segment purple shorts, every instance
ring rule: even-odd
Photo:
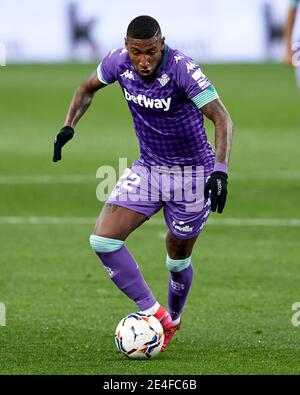
[[[210,212],[210,199],[204,199],[204,185],[207,178],[213,170],[213,163],[207,167],[199,166],[189,166],[183,167],[175,166],[171,167],[161,166],[150,167],[143,165],[140,161],[135,161],[131,167],[126,169],[115,186],[106,203],[115,204],[145,215],[148,219],[162,208],[167,226],[172,234],[179,239],[188,239],[199,235],[206,223]]]

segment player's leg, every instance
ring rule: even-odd
[[[93,233],[95,235],[123,241],[137,228],[145,222],[148,218],[146,215],[115,204],[109,203],[105,203],[101,212],[97,220]]]
[[[165,337],[162,349],[161,351],[164,351],[175,333],[180,328],[181,322],[181,317],[191,286],[193,278],[193,268],[191,260],[191,253],[198,236],[196,236],[190,239],[180,239],[176,237],[169,231],[166,238],[167,256],[167,267],[170,273],[168,291],[168,309],[172,319],[172,327],[165,333]]]
[[[128,235],[143,223],[147,218],[147,216],[133,211],[123,207],[111,204],[106,204],[103,209],[98,219],[93,233],[90,237],[90,243],[92,248],[100,259],[114,284],[137,304],[140,310],[146,310],[152,307],[156,304],[156,300],[144,280],[137,263],[124,244],[124,241]]]
[[[123,207],[111,204],[106,204],[103,209],[100,215],[90,239],[91,246],[101,260],[111,279],[119,289],[138,305],[139,310],[147,314],[153,314],[161,323],[164,329],[170,328],[172,324],[171,318],[167,310],[158,303],[144,279],[137,263],[124,244],[124,242],[128,235],[148,219],[146,215],[138,213]]]
[[[190,239],[180,239],[176,237],[169,231],[166,238],[167,256],[166,264],[170,274],[169,278],[168,299],[169,311],[173,321],[173,325],[179,324],[181,314],[185,305],[188,294],[190,290],[193,278],[193,269],[191,256],[193,247],[196,241],[198,236],[196,236]]]
[[[146,314],[153,314],[161,323],[164,329],[170,328],[172,324],[172,320],[167,310],[158,303],[143,278],[138,265],[124,244],[124,242],[128,235],[149,218],[162,207],[162,203],[158,201],[154,202],[143,198],[148,197],[148,170],[142,166],[136,161],[130,168],[126,169],[113,190],[98,220],[95,228],[93,234],[90,239],[91,245],[103,263],[109,275],[118,288],[137,304],[138,308]]]
[[[163,349],[164,350],[181,324],[181,316],[192,284],[193,278],[192,253],[193,247],[199,235],[204,227],[210,212],[210,199],[203,198],[203,191],[201,188],[199,192],[195,197],[194,201],[178,201],[167,202],[164,208],[164,216],[169,229],[166,240],[167,252],[167,258],[166,263],[169,271],[168,304],[168,308],[172,318],[173,325],[168,334],[166,334]],[[184,180],[190,190],[202,181],[203,183],[203,174],[193,176],[192,185],[189,179]]]

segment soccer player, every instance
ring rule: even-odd
[[[90,239],[91,246],[101,260],[111,279],[121,291],[137,304],[139,310],[147,314],[153,314],[161,323],[165,331],[164,350],[181,323],[181,316],[193,280],[193,271],[191,255],[195,241],[206,223],[210,210],[222,213],[226,201],[228,162],[231,148],[232,132],[232,122],[213,85],[206,77],[194,60],[166,44],[158,22],[150,16],[138,16],[129,23],[125,40],[125,48],[115,49],[109,53],[88,80],[82,83],[73,96],[67,115],[64,126],[55,138],[53,161],[61,160],[61,147],[73,137],[76,124],[91,103],[95,92],[118,80],[133,117],[135,130],[140,146],[140,158],[127,169],[115,187],[103,208]],[[127,236],[162,208],[168,228],[166,239],[167,256],[166,265],[170,273],[168,292],[168,310],[160,305],[146,283],[136,262],[124,244]],[[170,169],[190,169],[181,185],[175,173],[169,172],[173,193],[170,199],[162,199],[165,192],[162,180],[163,176],[156,168]],[[208,142],[204,126],[204,115],[215,124],[215,153]],[[202,174],[201,194],[193,201],[184,197],[180,200],[173,197],[184,188],[186,193],[194,190],[200,183],[198,174]],[[144,199],[128,199],[128,190],[137,185],[136,194],[140,193]],[[147,199],[147,185],[154,191],[154,198]]]
[[[289,8],[285,26],[284,38],[285,44],[283,63],[289,65],[293,65],[292,59],[293,61],[294,52],[292,46],[292,40],[293,32],[295,25],[297,10],[298,5],[299,7],[299,0],[289,0],[290,5]],[[295,67],[296,80],[298,88],[300,88],[300,65],[294,65]],[[296,50],[300,50],[299,46]],[[298,60],[299,62],[299,55]],[[300,43],[300,38],[299,41]]]

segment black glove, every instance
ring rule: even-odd
[[[61,150],[64,145],[72,138],[74,134],[74,130],[72,127],[66,126],[60,130],[59,134],[55,137],[54,144],[54,148],[53,161],[56,162],[60,160],[61,160]]]
[[[210,200],[211,198],[211,209],[214,213],[218,207],[217,213],[222,213],[223,209],[225,205],[227,192],[227,178],[228,178],[227,174],[221,171],[216,171],[212,173],[207,182],[204,189],[204,195],[205,199],[209,199],[209,193],[211,190]]]

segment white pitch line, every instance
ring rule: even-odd
[[[0,184],[10,184],[8,185],[16,184],[14,185],[21,184],[56,184],[61,183],[65,184],[88,183],[97,183],[97,179],[95,175],[69,174],[71,175],[26,175],[22,176],[8,175],[0,175]]]
[[[216,225],[221,226],[219,225],[230,226],[279,226],[296,227],[300,227],[300,219],[289,219],[267,218],[224,218],[216,219],[209,217],[207,224],[210,225]],[[165,221],[158,219],[154,218],[149,221],[154,221],[154,225],[163,225]]]
[[[36,225],[43,224],[52,225],[50,224],[59,225],[86,225],[95,224],[97,218],[89,217],[47,217],[29,216],[25,217],[19,216],[2,216],[0,219],[0,224],[12,224],[16,225],[21,224],[29,224]],[[228,226],[271,226],[275,227],[279,226],[292,227],[300,227],[300,219],[290,219],[268,218],[223,218],[217,219],[213,218],[209,218],[207,225]],[[166,226],[166,225],[163,219],[153,218],[145,223],[150,226]]]
[[[208,223],[212,225],[228,225],[233,226],[231,225],[244,226],[278,226],[299,227],[300,225],[300,219],[288,219],[266,218],[230,218],[218,219],[210,218]]]
[[[96,171],[95,174],[52,174],[36,175],[32,174],[18,175],[0,175],[0,184],[10,184],[8,185],[17,184],[56,184],[61,183],[65,184],[88,183],[96,183],[101,180],[96,178]],[[300,179],[300,171],[296,170],[295,171],[289,170],[277,170],[279,171],[271,172],[267,171],[260,173],[252,173],[250,171],[247,175],[247,179],[274,179],[274,178],[283,180],[290,179]],[[230,175],[230,179],[236,180],[243,179],[241,174],[233,171]],[[115,174],[118,174],[117,170]]]
[[[0,217],[0,224],[14,224],[12,225],[25,224],[36,225],[43,224],[52,225],[50,224],[59,225],[78,225],[93,224],[96,222],[96,218],[86,217],[35,217],[37,216],[20,217],[14,216],[8,217],[2,216],[4,217]]]

